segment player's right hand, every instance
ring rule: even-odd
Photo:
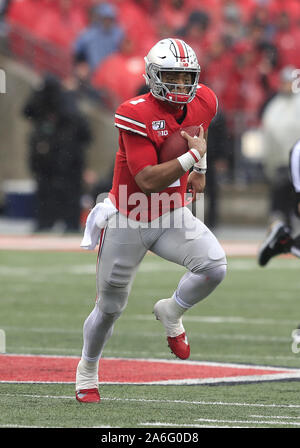
[[[206,139],[205,141],[204,134],[204,130],[202,126],[203,125],[200,125],[200,129],[199,136],[195,136],[193,137],[189,135],[186,131],[181,131],[181,133],[182,137],[186,139],[188,143],[189,149],[193,148],[197,150],[202,158],[206,152],[207,146]]]

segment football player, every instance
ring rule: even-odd
[[[93,220],[102,226],[97,264],[97,300],[93,310],[84,323],[82,356],[77,368],[76,379],[76,399],[81,402],[99,402],[98,379],[98,364],[105,344],[112,334],[114,323],[125,309],[133,280],[139,265],[148,250],[164,258],[187,268],[172,297],[156,301],[153,312],[164,328],[170,349],[178,358],[185,359],[190,356],[190,347],[182,321],[183,314],[210,294],[225,277],[227,263],[224,251],[213,234],[186,206],[185,193],[189,188],[194,195],[203,192],[205,186],[207,129],[217,110],[217,99],[213,91],[199,82],[200,68],[194,50],[181,39],[162,39],[151,49],[145,59],[145,76],[150,92],[127,101],[120,105],[115,114],[115,124],[119,132],[119,149],[116,156],[112,188],[105,204],[97,204],[90,214],[85,231],[93,227]],[[182,135],[188,143],[188,151],[182,155],[163,163],[159,163],[160,150],[168,136],[181,129],[193,125],[200,125],[199,137],[192,137],[183,131]]]
[[[291,253],[297,257],[300,257],[300,234],[292,238],[290,227],[283,222],[277,221],[271,225],[269,233],[266,239],[261,246],[258,253],[258,264],[261,266],[265,266],[272,257],[285,253]],[[296,216],[300,217],[300,138],[292,148],[290,152],[289,166],[291,183],[294,191],[295,201],[295,212]]]

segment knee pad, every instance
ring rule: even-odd
[[[216,285],[217,285],[222,282],[225,277],[227,270],[227,266],[226,264],[222,264],[212,268],[206,271],[205,272],[209,280],[215,284]]]
[[[212,293],[212,292],[224,278],[226,273],[226,265],[218,265],[210,269],[202,270],[199,269],[195,272],[187,272],[182,278],[173,296],[177,303],[184,308],[189,308],[202,300]]]
[[[213,268],[220,265],[227,265],[226,256],[224,250],[214,235],[207,229],[199,238],[189,243],[189,247],[186,245],[187,254],[184,260],[184,266],[189,270],[194,273],[204,272]]]
[[[129,291],[129,287],[120,287],[114,286],[108,283],[107,282],[103,288],[99,289],[97,303],[99,308],[103,313],[108,314],[115,314],[119,317],[126,307],[128,301]]]
[[[106,307],[103,307],[101,306],[99,300],[98,307],[100,314],[101,312],[101,316],[102,322],[103,322],[108,325],[113,325],[116,320],[121,316],[122,312],[123,311],[115,312],[107,312],[102,309]]]
[[[222,282],[225,277],[227,270],[227,265],[225,264],[221,264],[223,265],[218,265],[205,270],[204,271],[198,268],[198,269],[193,271],[194,274],[200,274],[205,275],[206,279],[206,281],[211,283],[217,285]]]

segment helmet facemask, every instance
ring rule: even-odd
[[[165,92],[165,97],[168,101],[173,102],[178,104],[182,104],[189,103],[195,96],[198,84],[199,77],[199,73],[192,71],[165,70],[159,72],[157,76],[160,76],[163,88]],[[175,77],[171,76],[168,81],[168,74],[181,74],[181,78],[183,77],[183,81],[177,80],[180,82],[175,82],[171,79]]]
[[[185,70],[180,70],[177,68],[164,68],[162,69],[154,64],[149,64],[148,69],[149,74],[147,79],[150,89],[153,95],[157,98],[162,100],[166,100],[172,103],[181,104],[185,104],[191,102],[195,97],[199,80],[199,71],[191,69]],[[168,82],[163,80],[163,74],[167,72],[180,73],[187,73],[191,74],[191,83],[187,83],[181,84]],[[184,85],[184,92],[180,91]]]

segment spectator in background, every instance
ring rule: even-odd
[[[207,57],[207,64],[202,67],[201,74],[201,80],[211,88],[216,94],[220,103],[224,107],[223,101],[232,81],[232,76],[235,66],[234,52],[230,50],[230,44],[224,35],[222,35],[213,42],[209,49]],[[219,76],[221,72],[223,76]],[[236,88],[234,93],[236,94]]]
[[[130,38],[134,42],[136,55],[143,57],[156,42],[158,37],[157,32],[157,26],[156,15],[152,15],[145,13],[145,9],[139,0],[113,0],[114,3],[118,11],[118,22],[122,28],[126,36]]]
[[[222,16],[220,24],[222,31],[222,35],[226,36],[226,40],[232,45],[237,42],[244,38],[245,32],[245,26],[242,21],[242,12],[240,7],[237,2],[228,1],[230,2],[224,2],[222,12]]]
[[[0,0],[0,17],[4,17],[8,9],[9,3],[10,5],[11,0]]]
[[[74,41],[80,32],[86,25],[86,15],[82,9],[77,5],[72,4],[71,0],[42,1],[30,0],[12,1],[8,10],[8,23],[24,28],[38,40],[53,44],[53,45],[70,50],[71,45]]]
[[[215,228],[218,224],[219,220],[219,176],[227,171],[228,167],[228,163],[230,156],[229,138],[226,120],[226,116],[220,108],[210,124],[207,145],[207,163],[208,169],[206,175],[205,199],[208,195],[208,207],[205,214],[205,224],[211,229]]]
[[[272,257],[285,253],[291,253],[299,258],[300,258],[300,236],[299,231],[292,237],[291,229],[287,226],[285,222],[276,221],[270,226],[268,234],[258,251],[258,264],[261,266],[265,266]],[[295,214],[299,220],[300,216],[300,173],[299,169],[300,161],[300,140],[297,140],[291,149],[289,159],[289,170],[291,187],[294,193],[293,198]]]
[[[12,1],[10,0],[0,0],[0,37],[2,36],[6,36],[7,30],[7,26],[5,22],[5,20],[6,14],[8,10],[9,4]]]
[[[109,55],[119,50],[124,34],[122,29],[117,22],[117,15],[115,7],[108,3],[102,3],[93,8],[93,17],[91,25],[83,31],[76,41],[74,47],[74,51],[75,57],[82,56],[88,63],[91,70],[92,71]]]
[[[9,48],[12,53],[36,71],[41,73],[50,72],[60,77],[64,77],[68,74],[70,74],[72,61],[72,46],[75,40],[80,33],[87,25],[87,18],[85,10],[80,5],[69,0],[45,0],[41,1],[33,0],[22,0],[11,2],[7,15],[7,21],[9,30],[8,37]]]
[[[265,109],[262,118],[262,122],[264,157],[264,167],[265,173],[270,185],[270,205],[271,211],[270,222],[278,219],[290,226],[292,225],[291,220],[293,209],[293,194],[289,177],[289,154],[292,147],[299,138],[300,132],[299,122],[300,110],[300,94],[292,91],[292,87],[295,80],[294,72],[294,68],[288,66],[283,69],[280,74],[280,79],[281,83],[278,93],[270,100]]]
[[[258,44],[257,49],[258,54],[260,58],[258,66],[258,74],[260,78],[261,87],[263,88],[264,95],[264,99],[257,112],[258,119],[260,120],[262,115],[265,108],[268,103],[278,91],[279,83],[279,74],[278,53],[277,49],[275,45],[269,42],[265,41]]]
[[[145,70],[145,65],[144,58],[140,56],[136,56],[134,43],[130,38],[126,37],[122,43],[120,51],[113,54],[105,59],[95,71],[92,78],[92,85],[99,90],[101,95],[105,98],[106,105],[112,110],[116,109],[120,103],[137,95],[139,89],[144,83],[143,75]]]
[[[37,183],[37,231],[44,231],[49,230],[59,221],[63,222],[66,231],[78,231],[80,227],[80,203],[82,174],[85,158],[85,149],[91,138],[89,126],[84,116],[80,113],[73,93],[63,89],[61,83],[54,76],[47,76],[39,90],[33,92],[24,107],[23,114],[33,125],[29,143],[29,164]]]
[[[150,15],[154,15],[160,8],[160,6],[161,0],[132,0],[135,2],[133,3],[138,3],[145,13],[146,14]],[[124,0],[120,0],[122,1]]]
[[[76,95],[78,100],[85,99],[89,100],[94,103],[99,104],[104,104],[104,99],[99,90],[93,87],[91,83],[91,79],[90,68],[83,55],[78,55],[73,62],[73,69],[71,75],[64,80],[63,84],[66,89],[74,92],[74,95]]]
[[[32,30],[37,38],[49,42],[58,47],[70,50],[72,44],[86,24],[86,17],[81,8],[73,4],[71,0],[59,0],[55,2],[47,1],[41,7],[41,16],[33,23]]]
[[[231,50],[232,64],[227,63],[224,67],[224,78],[226,79],[223,91],[220,97],[220,101],[228,117],[228,122],[234,133],[240,130],[235,127],[240,125],[240,120],[243,118],[244,127],[259,126],[259,115],[265,101],[273,95],[274,89],[277,89],[278,82],[277,65],[277,55],[273,46],[263,41],[254,42],[250,39],[244,39],[234,45]],[[237,116],[237,111],[242,112],[244,116]],[[209,72],[211,67],[208,67]]]
[[[196,54],[199,61],[200,65],[204,66],[206,62],[206,56],[209,49],[215,37],[215,31],[211,30],[210,26],[211,22],[210,16],[207,12],[199,10],[193,10],[189,16],[186,24],[183,28],[179,29],[176,33],[179,37],[184,39],[194,50]]]
[[[19,1],[10,1],[8,7],[6,20],[9,25],[16,25],[29,32],[31,31],[38,19],[43,9],[43,5],[38,2],[34,0],[21,0]]]
[[[159,14],[157,14],[158,25],[161,37],[168,37],[173,34],[174,30],[177,30],[185,27],[188,17],[190,8],[188,6],[186,0],[167,0],[161,2],[159,10]]]
[[[294,24],[291,17],[290,13],[286,11],[280,12],[275,19],[276,31],[274,38],[274,43],[278,50],[279,56],[279,60],[282,67],[289,65],[300,66],[300,29],[299,24]]]

